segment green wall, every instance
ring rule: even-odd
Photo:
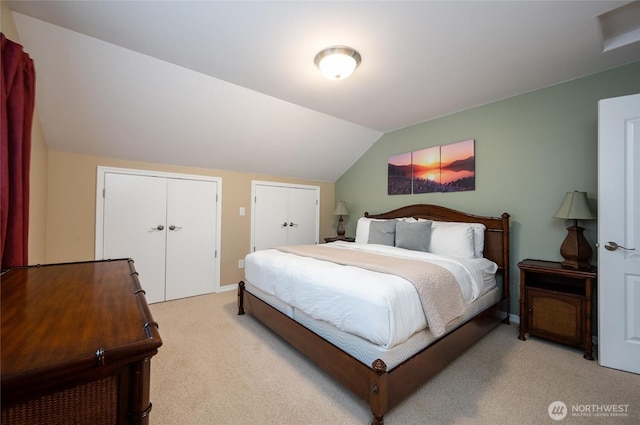
[[[563,260],[558,252],[570,222],[553,218],[567,191],[586,191],[591,202],[593,211],[597,211],[597,156],[598,100],[640,92],[640,61],[631,64],[423,123],[386,134],[336,182],[336,201],[344,199],[351,214],[345,221],[348,236],[354,235],[357,220],[364,212],[379,213],[408,204],[423,203],[438,204],[475,214],[498,216],[504,212],[511,214],[511,312],[518,315],[518,261],[525,258]],[[448,144],[475,138],[476,158],[476,191],[409,195],[387,195],[387,160],[389,156],[433,146]],[[588,240],[594,245],[597,237],[597,221],[580,221]]]

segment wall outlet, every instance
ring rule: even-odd
[[[244,267],[244,259],[240,259],[239,261],[238,259],[238,268],[243,269]]]

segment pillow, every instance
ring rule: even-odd
[[[433,221],[432,228],[442,226],[469,226],[473,229],[474,249],[474,258],[482,258],[484,249],[484,234],[486,227],[484,224],[478,223],[451,222],[438,221]]]
[[[370,223],[373,221],[389,221],[384,219],[374,219],[366,217],[360,217],[357,223],[355,241],[357,243],[365,243],[365,244],[369,242],[369,237]],[[416,220],[411,218],[398,218],[394,220]]]
[[[474,247],[473,229],[468,225],[457,225],[435,226],[435,222],[431,229],[431,237],[428,251],[437,254],[462,258],[475,258]]]
[[[417,222],[418,220],[413,217],[404,217],[400,218],[396,218],[395,220],[400,221],[411,222]]]
[[[369,238],[370,224],[373,221],[383,221],[385,220],[366,218],[368,217],[361,217],[357,223],[355,241],[357,243],[364,243],[364,244],[368,243]]]
[[[427,251],[430,239],[430,236],[432,221],[416,221],[412,222],[408,221],[397,221],[396,225],[395,246],[401,248],[419,251]]]
[[[482,258],[484,249],[484,235],[486,227],[484,224],[478,223],[470,223],[469,225],[472,227],[474,235],[474,258]]]
[[[395,236],[396,220],[383,220],[381,221],[374,221],[370,222],[370,226],[368,242],[370,244],[380,244],[385,245],[394,246],[395,242]]]

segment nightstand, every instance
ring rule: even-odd
[[[526,259],[518,263],[520,270],[520,316],[519,339],[525,341],[525,333],[558,342],[585,349],[584,359],[594,360],[592,349],[592,295],[596,285],[597,271],[595,267],[585,270],[579,270],[563,268],[559,262]]]
[[[355,242],[355,238],[340,236],[336,236],[338,237],[332,237],[324,238],[325,243],[333,242],[338,241]]]

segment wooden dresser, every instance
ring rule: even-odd
[[[20,424],[36,425],[41,424],[148,424],[151,405],[149,398],[150,362],[162,342],[149,309],[132,260],[114,260],[35,266],[10,269],[1,275],[1,421],[3,425]]]

